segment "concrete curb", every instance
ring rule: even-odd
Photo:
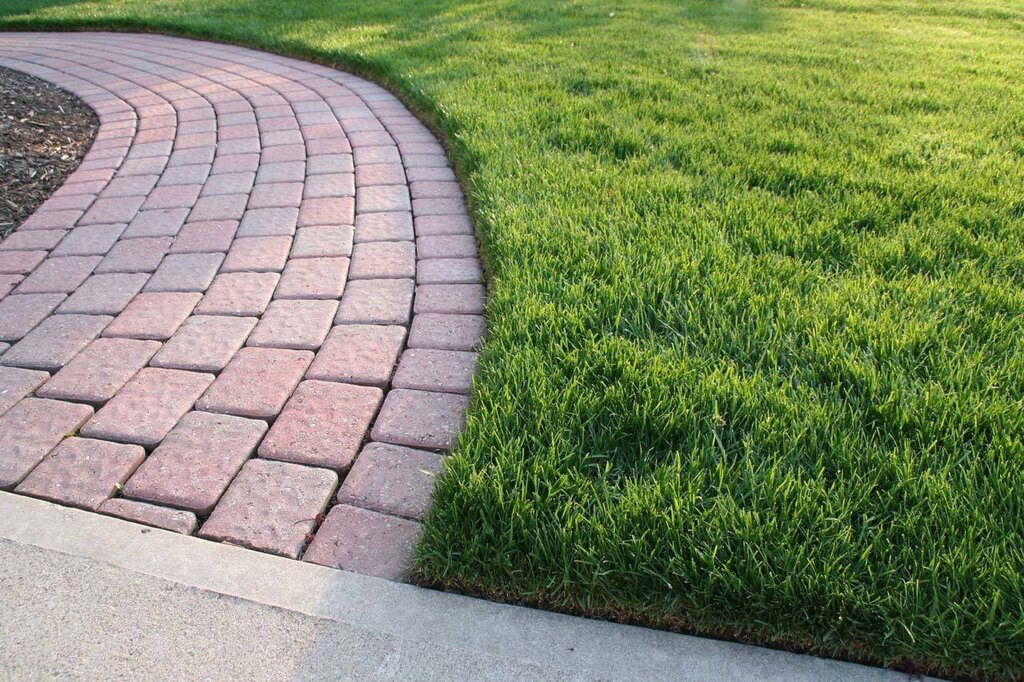
[[[0,554],[13,558],[6,581],[19,585],[90,573],[101,583],[139,582],[139,574],[157,579],[147,590],[168,582],[189,588],[192,601],[179,609],[206,610],[225,607],[223,599],[209,601],[210,594],[233,597],[234,621],[249,622],[255,651],[274,651],[272,622],[282,610],[344,627],[347,637],[362,636],[371,642],[353,650],[334,646],[314,670],[332,669],[331,677],[349,676],[357,664],[380,654],[374,647],[385,647],[391,654],[403,650],[442,652],[440,657],[422,656],[398,678],[413,671],[416,677],[478,676],[483,669],[492,677],[530,676],[546,678],[772,680],[909,680],[908,674],[743,645],[561,615],[428,590],[201,540],[12,494],[0,493],[0,541]],[[8,594],[0,603],[0,635],[8,629],[1,621],[17,613],[25,628],[25,606]],[[150,663],[164,670],[136,670],[132,673],[174,678],[175,657]],[[104,638],[139,637],[139,622],[125,618],[123,632],[104,630]],[[172,625],[152,621],[145,626],[171,637]],[[376,677],[395,677],[395,670],[380,666],[367,674]],[[28,546],[46,550],[45,559],[38,555],[22,556]],[[62,561],[81,567],[75,570],[56,571]],[[49,629],[57,646],[61,644],[61,632]],[[79,588],[71,599],[89,599]],[[76,672],[75,661],[67,660],[67,672]],[[256,674],[270,674],[270,668],[257,668]],[[204,632],[202,636],[216,639],[218,632]],[[102,584],[87,588],[101,593]],[[118,609],[135,608],[123,602]]]

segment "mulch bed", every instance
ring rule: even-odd
[[[89,107],[69,93],[45,81],[0,66],[0,239],[4,238],[54,192],[78,165],[91,144],[97,130],[98,120]]]

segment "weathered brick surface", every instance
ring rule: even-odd
[[[188,223],[181,228],[170,247],[169,253],[204,253],[227,252],[231,244],[239,225],[238,221],[222,220],[220,221],[207,221]]]
[[[104,255],[113,247],[117,240],[125,230],[127,224],[113,224],[111,225],[94,225],[77,227],[67,232],[65,237],[54,249],[51,255],[55,257],[72,256],[89,256]],[[29,232],[23,232],[19,231],[6,240],[5,244],[21,234],[28,235],[49,235],[51,231]]]
[[[447,350],[476,350],[482,342],[485,329],[485,317],[478,315],[458,315],[423,313],[415,316],[411,328],[408,341],[409,348],[431,348]]]
[[[289,251],[292,246],[292,238],[287,236],[243,238],[234,241],[221,268],[221,273],[240,272],[281,272],[287,262]]]
[[[16,488],[16,492],[91,510],[96,510],[117,491],[117,486],[126,480],[146,456],[143,447],[86,438],[70,438],[65,440],[46,456]]]
[[[338,302],[331,300],[274,300],[269,306],[247,342],[249,346],[306,350],[316,350],[321,346],[331,328],[333,318],[338,307]]]
[[[314,356],[313,352],[293,350],[249,347],[240,350],[209,389],[197,403],[197,409],[248,417],[269,419],[277,416],[301,379]]]
[[[151,273],[155,271],[168,251],[173,240],[171,237],[145,237],[147,238],[125,239],[117,242],[96,268],[96,273]]]
[[[393,515],[422,520],[429,508],[436,479],[443,472],[443,457],[435,453],[383,443],[369,443],[363,449],[345,478],[337,497],[339,503],[346,504]]]
[[[203,292],[210,286],[224,258],[224,253],[190,253],[188,254],[171,254],[165,257],[159,267],[146,284],[144,291],[190,292],[194,291]]]
[[[421,526],[416,522],[346,505],[339,505],[333,508],[303,557],[304,561],[398,581],[408,580],[410,562],[421,532]]]
[[[207,315],[257,316],[262,314],[272,297],[281,275],[270,272],[256,273],[242,272],[221,274],[217,276],[207,292],[196,308],[196,314]]]
[[[16,341],[26,335],[52,312],[65,298],[65,294],[24,294],[7,296],[0,300],[0,340],[11,341]]]
[[[72,433],[93,414],[92,408],[84,405],[34,398],[24,398],[0,416],[0,489],[9,490],[18,483],[66,436]]]
[[[411,278],[415,276],[415,248],[412,242],[398,241],[383,241],[358,243],[354,246],[349,275],[349,279]]]
[[[328,336],[307,374],[307,378],[365,384],[381,387],[387,387],[405,337],[405,329],[399,326],[367,325],[346,324],[335,327]]]
[[[49,378],[49,373],[33,370],[0,366],[0,416],[24,397],[29,395]]]
[[[442,450],[450,450],[465,422],[465,411],[468,405],[468,397],[463,395],[396,388],[389,392],[371,433],[373,440],[414,447]]]
[[[66,256],[68,257],[50,258],[45,261],[21,282],[15,293],[69,293],[75,291],[86,279],[102,259],[98,256]]]
[[[456,284],[479,283],[483,281],[483,273],[479,261],[475,258],[437,258],[433,259],[419,260],[417,264],[417,281],[421,284]]]
[[[381,403],[382,391],[377,388],[322,381],[303,381],[286,405],[258,451],[261,457],[326,467],[343,471],[350,466],[367,434],[372,419]]]
[[[147,281],[149,277],[143,273],[94,274],[72,293],[58,308],[59,313],[75,313],[97,315],[117,315],[126,307]]]
[[[201,412],[190,412],[184,416],[124,486],[123,495],[127,497],[190,510],[204,516],[209,514],[231,481],[254,450],[267,429],[266,422],[234,416]]]
[[[382,213],[363,213],[356,216],[354,238],[357,243],[377,241],[411,241],[414,237],[413,220],[410,212],[386,212]]]
[[[223,369],[243,344],[256,325],[257,319],[228,316],[210,316],[196,315],[188,318],[154,358],[150,363],[156,367],[160,367],[211,372]]]
[[[291,258],[346,257],[351,256],[353,239],[353,229],[349,226],[338,226],[334,227],[304,227],[297,230],[291,252]]]
[[[256,459],[247,461],[199,532],[201,537],[232,543],[297,559],[307,543],[307,536],[315,530],[319,517],[324,511],[337,484],[337,475],[332,471],[283,462]]]
[[[290,260],[285,268],[274,295],[278,299],[340,299],[344,289],[349,265],[349,258],[303,258]]]
[[[346,287],[336,319],[336,324],[349,323],[396,325],[408,325],[411,316],[413,296],[415,286],[412,279],[385,279],[383,280],[358,280],[350,282]]]
[[[417,349],[408,349],[403,355],[392,382],[394,387],[449,393],[470,393],[477,362],[477,353],[455,350]]]
[[[159,349],[161,344],[156,341],[100,338],[94,341],[59,371],[36,392],[39,397],[69,400],[81,402],[100,403],[107,401],[139,371]]]
[[[414,313],[471,314],[478,315],[484,313],[484,302],[485,292],[483,286],[478,284],[425,284],[417,286]]]
[[[0,357],[0,364],[52,371],[60,369],[100,334],[112,318],[108,316],[66,314],[68,315],[54,315],[47,318]]]
[[[144,368],[83,426],[81,434],[91,437],[150,446],[156,446],[191,407],[213,380],[213,376],[209,374],[168,369]]]
[[[99,506],[98,511],[108,515],[181,534],[188,535],[192,534],[197,526],[196,516],[191,512],[168,508],[146,503],[120,498],[106,500]]]
[[[192,312],[203,295],[196,292],[146,292],[136,295],[128,305],[103,331],[103,336],[142,339],[165,340],[171,337]]]
[[[178,234],[190,210],[186,208],[172,208],[170,209],[155,209],[142,211],[129,222],[127,228],[122,235],[122,238],[172,237]]]

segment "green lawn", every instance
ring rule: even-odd
[[[425,582],[502,599],[931,671],[982,676],[1024,675],[1024,5],[1020,0],[679,0],[450,0],[125,0],[106,2],[3,1],[0,24],[8,28],[93,26],[140,27],[239,42],[369,73],[399,93],[445,136],[472,201],[490,280],[489,327],[467,429],[440,485],[418,557]]]

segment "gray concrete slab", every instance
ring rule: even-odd
[[[882,680],[908,679],[907,675],[818,658],[515,607],[390,582],[179,535],[0,492],[0,669],[9,678],[72,677],[76,678],[219,679],[437,679]]]

